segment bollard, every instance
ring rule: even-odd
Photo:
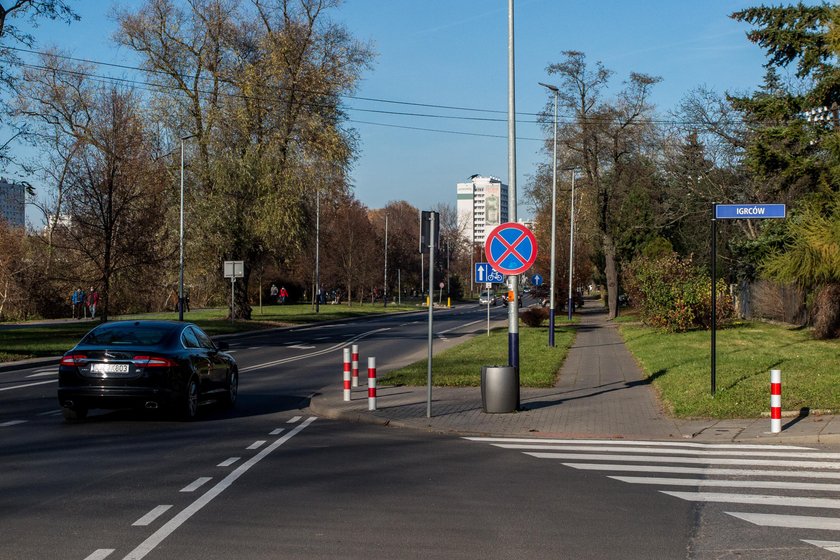
[[[375,357],[368,357],[368,411],[376,411],[376,370]]]
[[[447,308],[451,308],[451,297],[448,297],[447,300]]]
[[[352,387],[359,387],[359,372],[358,368],[359,352],[358,345],[353,344],[352,347]]]
[[[351,373],[350,350],[349,348],[343,348],[343,400],[346,402],[351,400]]]
[[[771,433],[781,433],[781,371],[777,369],[773,369],[771,372],[771,429]]]

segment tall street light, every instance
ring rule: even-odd
[[[190,135],[180,137],[181,143],[180,189],[180,224],[179,247],[180,252],[179,265],[179,295],[178,299],[179,321],[183,321],[183,315],[185,302],[184,293],[184,149],[185,141],[195,137],[195,133]]]
[[[575,196],[575,182],[576,174],[575,169],[571,169],[572,178],[571,197],[570,235],[569,268],[568,303],[568,318],[570,322],[573,317],[574,302],[573,299],[573,275],[574,253],[574,228]]]
[[[553,154],[552,177],[551,229],[550,260],[550,301],[548,342],[550,347],[555,347],[555,273],[556,251],[556,191],[557,179],[556,175],[557,171],[557,122],[558,100],[559,90],[556,86],[540,82],[539,85],[547,88],[554,93],[554,114],[553,129],[554,133]]]

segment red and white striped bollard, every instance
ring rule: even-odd
[[[781,433],[781,370],[773,369],[771,372],[771,397],[770,401],[771,407],[771,433]]]
[[[375,357],[368,357],[368,411],[376,411],[376,366]]]
[[[359,387],[359,367],[358,363],[359,357],[359,352],[358,345],[353,344],[352,347],[352,387]]]
[[[343,400],[347,402],[351,400],[351,373],[350,348],[343,348]]]

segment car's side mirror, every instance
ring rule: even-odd
[[[229,348],[229,344],[225,341],[217,341],[219,342],[215,342],[215,344],[218,350],[223,351],[227,351]]]

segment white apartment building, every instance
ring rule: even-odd
[[[472,175],[467,183],[457,183],[457,210],[459,229],[465,237],[473,243],[484,243],[487,235],[497,226],[508,221],[508,187],[498,178],[490,176]]]
[[[12,183],[0,177],[0,218],[15,227],[25,227],[25,186],[21,184]]]

